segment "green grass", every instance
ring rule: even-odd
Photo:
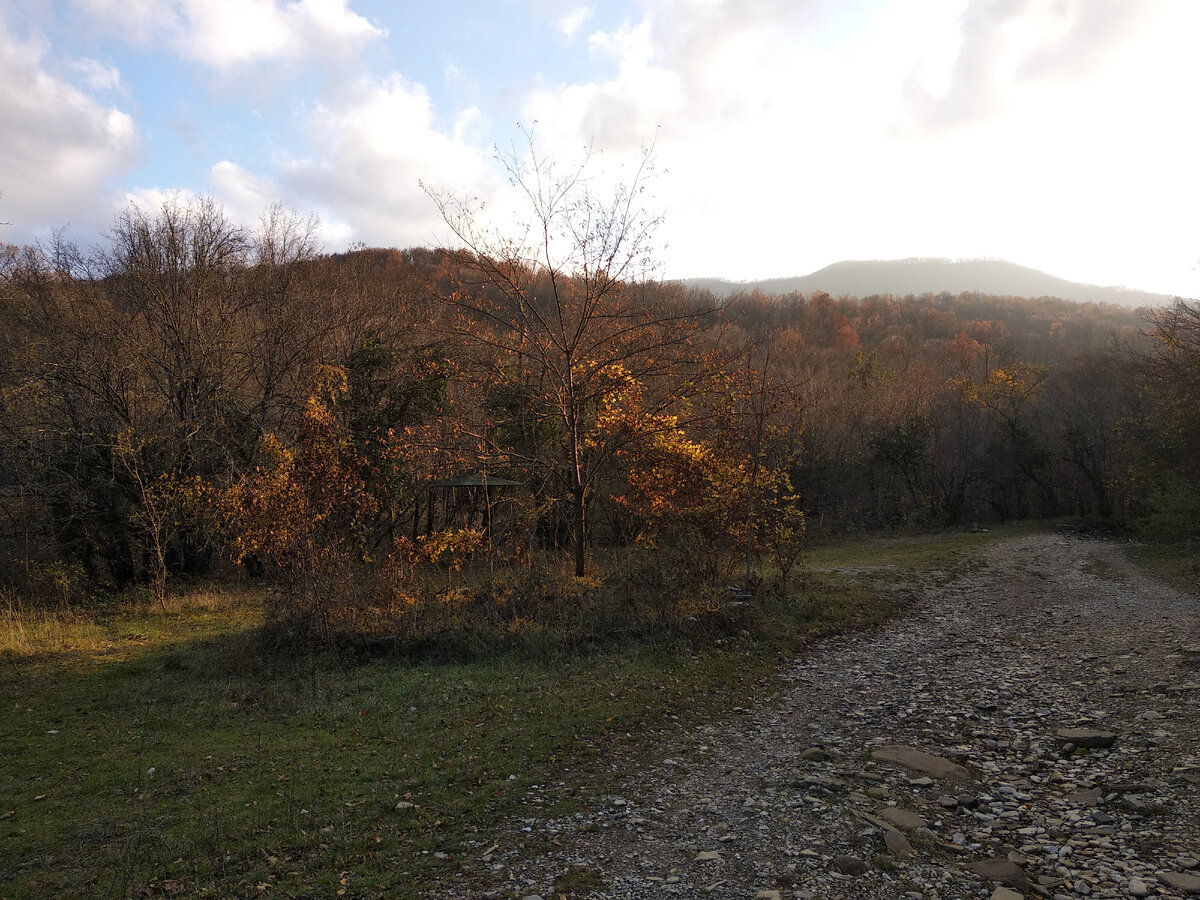
[[[601,791],[616,761],[632,762],[697,721],[728,715],[733,707],[770,699],[767,675],[784,655],[799,652],[815,635],[882,623],[899,608],[896,599],[862,581],[862,571],[886,572],[889,583],[914,583],[920,571],[962,572],[971,566],[972,548],[994,536],[967,535],[920,541],[887,541],[813,550],[803,584],[791,598],[767,597],[746,607],[734,630],[706,629],[678,643],[635,644],[579,655],[513,648],[470,662],[431,664],[391,657],[353,666],[317,656],[291,660],[265,655],[256,630],[262,607],[253,593],[197,592],[176,600],[167,613],[150,613],[144,605],[114,604],[82,614],[7,608],[0,646],[0,897],[39,896],[418,896],[436,880],[460,885],[460,864],[483,853],[532,785],[568,781],[580,791],[555,802],[582,809],[589,791]],[[813,570],[853,566],[853,574]],[[579,872],[577,891],[591,887]]]
[[[1200,594],[1200,548],[1195,545],[1179,544],[1145,543],[1133,546],[1130,550],[1130,555],[1134,562],[1150,571],[1180,590],[1195,595]]]

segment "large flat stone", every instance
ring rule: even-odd
[[[1021,867],[1006,859],[993,858],[972,861],[966,864],[965,868],[982,878],[1022,890],[1029,888],[1029,882]]]
[[[895,858],[902,859],[913,857],[915,853],[914,849],[906,838],[898,831],[889,829],[884,833],[885,845],[890,855]]]
[[[969,771],[964,767],[938,756],[913,748],[901,745],[885,745],[873,751],[870,756],[877,761],[894,764],[944,780],[965,781],[971,778]]]
[[[1108,748],[1114,745],[1117,739],[1117,735],[1111,732],[1081,728],[1067,728],[1058,730],[1055,734],[1055,741],[1062,745],[1073,744],[1077,747],[1088,749],[1101,749]]]
[[[1160,881],[1174,889],[1189,894],[1200,894],[1200,876],[1185,873],[1167,872],[1160,872],[1156,876]]]
[[[896,807],[885,807],[878,812],[879,818],[883,819],[899,828],[907,830],[916,830],[927,826],[927,821],[914,812]]]
[[[845,855],[834,857],[830,865],[834,871],[850,876],[856,877],[866,873],[870,869],[869,865],[856,857]]]

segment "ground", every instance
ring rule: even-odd
[[[988,545],[983,564],[953,578],[929,577],[908,613],[875,633],[827,639],[783,669],[769,700],[666,743],[619,772],[603,794],[581,797],[569,777],[529,788],[522,816],[477,846],[430,896],[665,898],[675,897],[922,898],[1189,896],[1200,884],[1200,602],[1135,568],[1114,542],[1043,533]],[[895,746],[924,751],[937,759],[915,762],[929,771],[887,761],[906,753]],[[856,577],[887,582],[887,570],[863,570]]]

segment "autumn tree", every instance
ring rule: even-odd
[[[1143,449],[1151,497],[1151,515],[1156,520],[1154,529],[1169,537],[1193,536],[1197,533],[1200,509],[1200,301],[1177,299],[1169,306],[1148,311],[1146,317],[1152,346],[1142,360],[1152,399]]]
[[[371,530],[380,503],[378,466],[388,458],[386,446],[368,459],[337,412],[351,390],[345,369],[321,366],[293,441],[286,442],[270,432],[262,437],[256,466],[227,486],[213,485],[206,493],[228,539],[235,560],[259,559],[280,587],[268,611],[273,621],[286,622],[321,640],[328,640],[336,616],[347,604],[355,571],[368,554]]]
[[[596,414],[607,398],[622,390],[625,376],[652,388],[657,405],[664,408],[677,400],[700,363],[681,354],[696,324],[691,310],[665,312],[645,303],[645,284],[653,269],[653,238],[661,219],[643,206],[645,188],[654,164],[650,151],[644,152],[631,178],[607,195],[595,190],[585,161],[565,171],[539,153],[530,133],[524,152],[501,155],[499,159],[525,206],[529,220],[505,233],[487,226],[478,207],[464,198],[434,190],[428,192],[457,239],[470,251],[467,273],[450,299],[458,314],[455,331],[479,352],[480,382],[508,399],[513,413],[536,430],[541,422],[553,426],[545,435],[549,443],[504,448],[549,471],[564,494],[568,509],[576,575],[584,575],[587,538],[587,505],[595,479],[616,448],[596,431]],[[639,437],[640,433],[622,435],[622,441]]]

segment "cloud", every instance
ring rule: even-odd
[[[947,71],[940,76],[945,85],[941,90],[931,89],[927,81],[940,75],[922,62],[915,66],[904,81],[905,118],[901,130],[909,134],[929,134],[987,120],[1002,112],[1018,92],[1055,82],[1068,83],[1086,78],[1104,66],[1165,8],[1162,0],[1133,3],[1123,0],[971,0],[959,20],[959,49]]]
[[[112,185],[115,179],[134,165],[140,156],[141,140],[132,118],[126,112],[105,104],[46,70],[44,58],[50,47],[41,39],[19,40],[0,19],[0,119],[4,124],[0,132],[0,219],[13,224],[1,237],[11,241],[30,241],[40,232],[70,222],[97,230],[107,224],[108,204],[100,198],[113,196]],[[103,88],[119,82],[119,74],[81,59],[74,68],[96,74]]]
[[[593,17],[595,11],[590,7],[584,6],[573,10],[559,20],[559,27],[568,40],[572,40],[585,23]]]
[[[458,115],[450,135],[435,127],[431,100],[423,87],[395,74],[383,80],[362,79],[335,102],[315,106],[307,116],[308,156],[279,160],[277,175],[284,196],[299,198],[294,205],[307,209],[314,203],[325,225],[325,235],[375,244],[406,246],[434,243],[445,229],[430,198],[421,187],[421,181],[438,189],[467,190],[487,200],[501,192],[501,183],[488,156],[469,140],[480,126],[478,110],[468,109]]]
[[[349,9],[346,0],[145,0],[75,0],[79,8],[99,27],[141,44],[164,40],[177,53],[200,64],[222,71],[263,62],[330,62],[352,58],[365,44],[383,38],[387,32]]]
[[[96,92],[125,92],[125,87],[118,68],[92,59],[82,58],[71,62],[70,68],[77,73],[91,91]]]
[[[523,115],[544,125],[541,131],[564,135],[564,143],[575,145],[590,143],[611,152],[631,153],[662,130],[663,138],[684,142],[705,141],[714,129],[739,126],[771,109],[792,105],[796,93],[810,90],[794,77],[806,69],[809,54],[803,40],[817,4],[810,0],[643,0],[640,16],[615,28],[593,31],[588,37],[589,52],[595,60],[617,66],[615,76],[570,84],[542,83],[528,94]]]

